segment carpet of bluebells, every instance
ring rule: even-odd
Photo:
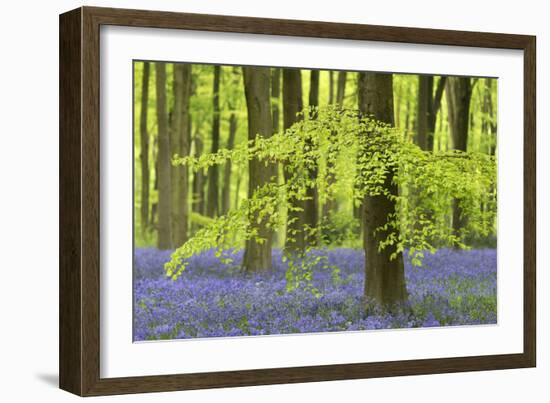
[[[358,330],[486,324],[495,324],[497,319],[496,296],[496,249],[461,251],[442,249],[433,254],[427,254],[421,267],[414,267],[407,261],[405,266],[409,301],[408,308],[389,313],[365,303],[363,298],[364,254],[361,250],[345,249],[311,252],[326,254],[329,262],[341,269],[337,280],[330,270],[314,271],[313,284],[321,293],[316,296],[310,291],[301,288],[286,292],[285,268],[280,251],[273,252],[273,272],[249,275],[240,272],[238,268],[242,253],[235,253],[232,265],[223,264],[210,252],[193,257],[188,267],[179,279],[174,281],[164,276],[163,265],[170,257],[171,251],[160,251],[151,248],[135,249],[134,262],[134,340],[174,339]]]

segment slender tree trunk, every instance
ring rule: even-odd
[[[152,151],[153,155],[154,164],[153,165],[153,178],[154,176],[153,185],[153,190],[158,193],[158,174],[159,170],[158,141],[158,136],[156,136],[153,141]],[[156,202],[151,202],[151,213],[149,222],[151,227],[158,229],[157,215],[158,211],[158,197]]]
[[[273,129],[273,133],[278,133],[280,129],[280,125],[279,123],[280,119],[279,102],[280,96],[281,68],[273,68],[271,75],[271,87],[272,109]]]
[[[158,200],[159,198],[158,207],[158,249],[168,249],[172,248],[171,239],[170,212],[171,201],[170,199],[171,179],[170,146],[170,142],[168,130],[168,118],[166,108],[166,65],[163,63],[156,63],[156,91],[157,113],[158,136],[159,148],[158,155],[159,159],[158,176]]]
[[[271,73],[271,97],[273,133],[279,133],[280,129],[280,106],[281,84],[281,68],[272,68]],[[275,231],[273,233],[273,245],[279,245],[279,232]],[[275,167],[276,174],[278,182],[280,165],[278,162]],[[283,206],[279,207],[280,213],[284,213],[282,210]]]
[[[309,101],[309,107],[318,107],[319,103],[319,92],[320,78],[320,74],[319,70],[311,70],[310,76]],[[313,115],[314,118],[317,113],[310,114],[310,116]]]
[[[433,76],[419,75],[418,80],[417,114],[417,132],[416,143],[422,150],[426,151],[428,148],[428,137],[429,133],[428,124],[428,120],[432,103],[433,80]]]
[[[248,140],[254,140],[256,136],[271,137],[273,128],[270,91],[270,69],[261,67],[244,67],[243,72],[245,87],[245,94],[248,112]],[[263,241],[259,242],[255,239],[247,240],[242,265],[244,270],[248,272],[266,270],[271,269],[272,265],[271,255],[273,231],[267,227],[266,218],[262,219],[258,222],[258,211],[250,219],[250,226]],[[249,163],[249,198],[253,197],[258,188],[274,180],[276,173],[276,164],[269,163],[253,158]]]
[[[360,224],[358,228],[358,237],[363,231],[363,226],[364,220],[362,219],[363,209],[363,201],[358,201],[354,196],[353,201],[352,210],[353,218],[359,221]],[[360,103],[361,90],[360,86],[362,85],[362,80],[364,80],[362,73],[357,73],[357,78],[358,85],[357,92],[358,98],[358,103]]]
[[[289,128],[302,117],[297,114],[303,110],[301,69],[289,69],[285,68],[283,71],[283,118],[285,130]],[[292,207],[287,210],[287,223],[285,245],[285,252],[292,253],[302,253],[306,248],[306,241],[303,229],[303,215],[298,211],[291,210],[294,208],[299,208],[303,209],[303,202],[289,196],[288,205]],[[291,180],[293,174],[287,170],[287,167],[283,167],[285,182]]]
[[[449,121],[449,125],[454,149],[462,151],[467,151],[469,123],[469,112],[472,89],[470,79],[462,77],[449,77],[447,81],[447,98]],[[460,236],[461,229],[464,227],[465,221],[457,199],[453,204],[453,230],[456,235]]]
[[[495,155],[496,151],[496,132],[497,128],[496,121],[494,114],[494,110],[492,98],[493,79],[485,78],[485,83],[482,108],[483,108],[482,130],[483,134],[487,136],[488,151],[489,155]]]
[[[388,236],[388,231],[376,231],[388,221],[389,216],[396,213],[396,203],[383,195],[366,195],[363,202],[363,232],[365,256],[365,281],[364,294],[367,299],[371,299],[387,307],[404,302],[407,298],[402,252],[397,252],[397,258],[390,260],[390,255],[396,251],[390,245],[380,251],[378,244]],[[392,75],[376,73],[360,73],[359,80],[359,108],[362,114],[374,116],[377,120],[393,125],[394,121]],[[391,195],[398,196],[398,186],[392,182],[394,173],[390,170],[385,179],[385,186]]]
[[[197,213],[201,215],[205,215],[205,176],[204,171],[201,169],[194,173],[193,178],[193,185],[192,210]],[[194,137],[194,155],[197,159],[201,155],[202,155],[204,147],[202,139],[201,134],[197,132]]]
[[[149,139],[147,127],[148,102],[149,98],[149,88],[150,66],[149,62],[144,62],[142,81],[141,106],[140,115],[140,151],[141,173],[141,201],[140,212],[142,236],[145,236],[149,227],[149,188],[150,184],[149,161]]]
[[[230,209],[230,195],[231,177],[232,165],[229,159],[225,164],[224,168],[224,172],[222,198],[222,214],[226,214]],[[229,134],[227,143],[226,148],[231,151],[234,147],[235,140],[237,128],[237,119],[234,111],[232,111],[230,115],[229,122]]]
[[[345,96],[346,88],[347,76],[347,72],[345,71],[339,71],[338,76],[337,90],[336,99],[336,103],[343,109],[343,105]]]
[[[430,103],[431,106],[428,110],[428,122],[427,128],[428,132],[427,139],[427,150],[434,151],[434,142],[436,126],[437,115],[440,109],[442,96],[444,91],[447,78],[445,77],[440,77],[436,89],[435,94],[433,98]]]
[[[231,161],[229,160],[224,164],[223,187],[221,201],[221,214],[227,214],[230,209],[231,205],[230,199],[231,189],[232,165]],[[230,117],[229,118],[229,131],[226,149],[231,150],[234,148],[235,139],[237,130],[237,114],[235,103],[234,94],[229,100]],[[241,73],[240,75],[241,69],[237,67],[233,67],[231,77],[231,86],[234,88],[239,88]]]
[[[317,178],[318,172],[317,164],[314,161],[308,169],[309,178],[313,183],[313,185],[307,187],[306,192],[307,199],[304,202],[303,223],[313,230],[318,227],[319,204],[318,199],[318,190],[315,184]],[[320,74],[319,70],[311,70],[310,83],[309,99],[310,115],[310,119],[316,119],[318,111],[311,109],[319,107],[319,84]],[[308,239],[308,246],[316,245],[317,235],[316,237]],[[308,139],[308,146],[312,148],[315,147],[311,139]]]
[[[190,151],[190,122],[191,70],[191,65],[185,64],[174,64],[174,105],[173,126],[171,135],[172,145],[172,154],[177,154],[181,157],[188,156]],[[180,166],[172,166],[172,206],[172,235],[173,245],[180,246],[184,244],[188,238],[188,226],[189,222],[188,201],[188,167],[184,165]]]
[[[213,112],[212,135],[212,143],[211,152],[215,153],[219,150],[220,138],[220,106],[219,99],[220,81],[221,67],[217,65],[214,68],[213,91]],[[218,166],[214,165],[208,168],[208,184],[207,207],[207,216],[214,217],[219,214],[219,179]]]
[[[331,172],[334,168],[334,159],[338,150],[331,145],[335,143],[332,140],[329,146],[327,158],[327,181],[328,185],[333,185],[336,179],[335,175]],[[332,213],[337,210],[337,201],[333,198],[331,198],[326,200],[323,206],[322,211],[322,215],[323,221],[329,221]],[[329,99],[328,101],[329,105],[334,105],[335,101],[334,86],[334,71],[329,71]],[[331,132],[331,139],[338,134],[335,132]],[[342,96],[343,99],[343,93]]]
[[[174,63],[173,68],[172,93],[173,102],[169,116],[169,128],[170,150],[169,154],[171,158],[180,151],[181,143],[180,129],[181,123],[182,97],[183,78],[180,70]],[[171,233],[171,241],[173,246],[179,246],[176,242],[177,235],[181,223],[180,211],[178,207],[179,188],[180,184],[177,177],[179,173],[177,167],[171,164],[170,174],[171,176],[171,201],[170,205],[171,209],[170,215]]]
[[[330,105],[334,104],[334,71],[330,70],[329,73],[329,89],[328,104]]]

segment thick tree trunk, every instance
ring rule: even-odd
[[[220,138],[220,105],[219,101],[220,79],[221,67],[217,65],[214,68],[213,91],[213,112],[212,135],[212,142],[211,153],[215,153],[219,150]],[[214,217],[219,214],[219,174],[217,165],[214,165],[208,168],[208,183],[207,206],[207,216]]]
[[[302,117],[297,114],[303,110],[301,69],[283,69],[283,121],[285,130],[289,128]],[[285,252],[290,253],[302,253],[306,248],[306,241],[303,229],[303,214],[299,211],[294,211],[288,208],[287,213],[287,223],[285,245]],[[303,201],[296,200],[294,197],[289,197],[287,205],[303,209],[304,205]],[[287,182],[292,179],[292,174],[283,166],[284,177]]]
[[[273,128],[270,91],[270,69],[261,67],[244,67],[243,72],[245,87],[245,94],[248,112],[248,140],[254,140],[256,136],[271,137]],[[258,223],[258,213],[256,212],[250,218],[250,226],[263,241],[259,242],[255,239],[247,240],[242,265],[244,270],[248,272],[266,270],[271,269],[272,265],[271,255],[273,231],[267,227],[265,218]],[[274,180],[276,173],[276,166],[269,162],[266,167],[266,163],[255,158],[249,161],[249,186],[248,193],[250,199],[258,188]]]
[[[177,154],[181,157],[189,155],[190,149],[190,128],[191,124],[190,113],[191,77],[191,65],[185,64],[174,64],[174,106],[173,127],[171,135],[172,145],[172,153]],[[172,237],[174,246],[180,246],[188,240],[188,225],[189,221],[188,204],[188,169],[186,165],[181,166],[172,166],[172,206]]]
[[[158,176],[158,222],[158,249],[169,249],[172,247],[171,240],[170,210],[171,202],[171,183],[170,142],[168,128],[168,118],[166,108],[166,67],[164,63],[156,63],[156,92],[157,114],[158,138],[158,155],[159,159]]]
[[[469,113],[472,89],[471,85],[470,78],[458,77],[449,77],[447,81],[447,101],[448,107],[449,125],[454,149],[462,151],[467,151],[469,124]],[[457,199],[453,203],[453,230],[456,235],[460,236],[461,230],[465,225],[465,221]]]
[[[149,227],[149,189],[150,183],[149,160],[149,139],[147,126],[147,122],[149,91],[150,63],[144,62],[142,81],[141,106],[140,113],[140,152],[141,174],[141,199],[140,214],[142,235],[145,236]]]
[[[364,293],[366,298],[377,302],[384,306],[389,307],[402,303],[407,299],[407,294],[402,253],[398,252],[396,259],[390,259],[390,255],[396,250],[389,245],[380,252],[378,244],[388,236],[388,231],[376,231],[385,224],[390,216],[396,213],[396,203],[383,195],[372,196],[366,195],[363,201],[363,232],[365,256],[365,280]],[[394,121],[392,75],[376,73],[360,73],[359,80],[359,108],[362,114],[374,116],[377,120],[393,125]],[[390,170],[385,179],[385,186],[391,195],[398,195],[398,186],[392,182],[394,173]]]

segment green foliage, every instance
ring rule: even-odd
[[[394,257],[408,248],[414,264],[420,265],[425,250],[434,251],[438,244],[442,243],[465,247],[463,239],[470,234],[490,235],[494,230],[496,207],[496,163],[494,157],[477,152],[425,152],[408,140],[402,131],[383,124],[368,117],[360,116],[357,111],[328,106],[323,108],[316,108],[315,119],[309,119],[310,110],[303,111],[304,118],[285,131],[268,138],[258,137],[254,140],[241,143],[232,150],[222,149],[214,154],[204,154],[198,157],[174,157],[173,164],[186,164],[193,170],[204,169],[230,160],[242,170],[252,158],[268,163],[283,163],[288,176],[284,184],[274,181],[257,188],[254,194],[224,216],[217,218],[202,228],[187,242],[176,250],[165,267],[168,276],[177,279],[185,270],[187,259],[195,254],[215,247],[221,259],[226,259],[222,251],[242,247],[242,240],[254,239],[261,243],[255,226],[249,225],[252,217],[272,229],[281,228],[287,224],[280,208],[300,210],[288,203],[288,199],[307,200],[307,188],[318,188],[321,203],[335,199],[342,188],[347,189],[354,202],[359,203],[367,196],[384,196],[395,202],[397,213],[388,217],[385,225],[378,229],[388,234],[379,244],[380,249],[392,247]],[[290,289],[308,283],[312,267],[322,265],[315,257],[306,259],[307,253],[290,257],[288,280]],[[454,233],[448,219],[453,200],[457,200],[467,221],[460,234]],[[302,228],[308,237],[318,237],[324,232],[322,228]],[[335,227],[346,233],[356,228],[350,224],[335,220]],[[390,179],[400,190],[397,196],[389,193],[387,183]],[[308,174],[315,167],[318,174],[314,177]]]
[[[359,248],[361,243],[361,242],[357,235],[360,229],[359,221],[348,212],[344,212],[334,212],[328,216],[324,217],[320,224],[320,240],[322,244],[328,247],[348,247]]]

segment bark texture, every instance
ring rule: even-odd
[[[219,150],[220,140],[220,103],[219,99],[220,83],[221,67],[217,65],[214,68],[213,91],[213,110],[212,133],[212,140],[211,153],[215,153]],[[206,212],[208,216],[213,217],[217,216],[219,213],[219,169],[217,165],[214,165],[208,168],[208,183],[207,206]]]
[[[245,87],[245,94],[248,112],[248,140],[254,140],[256,136],[271,137],[273,129],[270,90],[270,69],[262,67],[244,67],[243,72]],[[247,240],[242,265],[244,270],[248,272],[268,270],[273,266],[271,257],[273,232],[267,225],[265,218],[258,221],[258,212],[251,216],[249,221],[251,228],[262,241],[258,243],[256,239]],[[276,173],[276,166],[271,163],[266,163],[255,158],[249,161],[249,186],[248,193],[250,199],[258,188],[274,180]]]
[[[158,249],[168,249],[172,248],[171,237],[170,213],[171,211],[171,175],[170,152],[170,142],[168,130],[168,117],[166,107],[166,67],[164,63],[156,63],[156,93],[157,115],[158,137],[158,202]]]
[[[193,185],[192,208],[193,212],[197,213],[201,215],[205,215],[206,211],[205,194],[205,186],[206,178],[203,170],[197,170],[193,175]],[[194,138],[194,155],[197,159],[203,153],[204,147],[202,137],[200,133],[196,132]]]
[[[450,77],[447,81],[447,98],[449,122],[450,130],[454,149],[467,152],[469,124],[469,113],[472,90],[471,82],[470,78],[460,77]],[[460,236],[461,230],[465,224],[465,218],[462,213],[459,203],[456,199],[453,203],[453,230],[456,235]]]
[[[147,126],[148,122],[148,109],[149,91],[150,65],[148,62],[144,62],[142,81],[141,103],[140,116],[140,152],[141,174],[141,198],[140,215],[142,235],[145,236],[149,227],[149,190],[150,182],[149,159],[149,139]]]
[[[298,69],[283,69],[283,121],[285,130],[289,128],[303,116],[297,114],[303,111],[301,71]],[[306,248],[306,240],[303,229],[304,225],[302,211],[295,211],[290,208],[287,211],[287,223],[285,245],[285,252],[290,253],[302,253]],[[290,196],[287,202],[292,208],[304,209],[304,202]],[[285,181],[290,181],[293,175],[286,165],[283,169]]]
[[[225,163],[224,170],[222,198],[222,203],[221,210],[222,214],[227,214],[230,208],[230,197],[232,164],[230,159]],[[236,115],[233,110],[230,115],[229,122],[229,133],[226,148],[231,151],[234,147],[235,140],[237,128],[237,119]]]
[[[190,149],[190,132],[191,128],[190,107],[191,85],[191,65],[187,64],[174,64],[174,98],[173,125],[171,133],[171,150],[172,154],[177,154],[181,157],[189,155]],[[172,237],[174,246],[180,246],[188,240],[188,226],[189,222],[188,199],[189,186],[188,175],[188,167],[185,165],[172,166],[172,198],[171,202],[172,216]]]
[[[363,238],[365,254],[365,277],[364,294],[367,299],[375,301],[388,308],[403,302],[407,299],[407,295],[402,254],[398,253],[396,259],[389,259],[394,250],[391,245],[379,251],[379,243],[387,237],[388,231],[376,231],[387,222],[389,215],[396,213],[396,203],[383,195],[370,196],[366,195],[363,201]],[[393,125],[394,121],[393,98],[393,79],[391,74],[371,73],[359,73],[359,108],[362,114],[371,116],[380,121]],[[384,185],[392,195],[398,195],[398,186],[392,182],[394,173],[390,170],[386,177]]]

